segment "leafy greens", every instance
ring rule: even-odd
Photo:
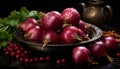
[[[30,18],[40,19],[41,17],[39,13],[39,11],[33,10],[29,11],[26,7],[21,7],[21,9],[17,11],[18,10],[14,10],[10,12],[10,16],[9,14],[8,16],[4,18],[0,18],[0,48],[5,47],[7,46],[7,42],[9,41],[13,41],[14,39],[13,32],[16,30],[17,26],[18,25],[28,18],[32,17]]]

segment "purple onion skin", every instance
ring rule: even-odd
[[[66,27],[62,30],[62,31],[60,35],[62,43],[67,43],[65,44],[71,43],[75,43],[79,41],[78,39],[74,38],[75,36],[76,35],[80,37],[81,38],[83,39],[81,40],[86,40],[87,38],[84,32],[80,29],[75,26],[68,26]]]
[[[71,30],[67,30],[63,32],[62,31],[61,38],[61,42],[66,44],[75,43],[79,40],[75,39],[74,38],[74,34],[75,36],[76,32]]]
[[[84,39],[84,32],[81,32],[83,31],[78,28],[74,26],[68,26],[66,27],[65,27],[61,33],[60,38],[61,36],[61,42],[64,43],[69,44],[70,43],[74,43],[78,42],[78,39],[75,38],[74,39],[75,35],[79,36]]]
[[[49,12],[46,14],[45,15],[41,20],[41,25],[44,31],[45,30],[46,31],[51,30],[58,31],[58,29],[62,28],[63,23],[63,19],[61,15],[62,14],[57,11],[52,11],[50,12]]]
[[[78,29],[74,26],[68,26],[66,27],[65,27],[62,31],[60,35],[61,39],[61,42],[63,43],[70,44],[68,43],[73,43],[77,42],[77,40],[73,38],[76,33],[76,32]]]
[[[96,42],[95,42],[92,47],[91,50],[92,54],[96,57],[101,58],[106,57],[107,53],[107,49],[106,51],[104,42],[100,41]]]
[[[60,35],[54,31],[47,31],[43,33],[41,39],[40,39],[43,44],[45,40],[49,40],[48,44],[49,43],[55,44],[60,43]]]
[[[105,44],[105,48],[109,51],[116,50],[118,47],[118,43],[115,39],[114,37],[108,36],[110,37],[105,37],[103,40],[103,41]]]
[[[18,26],[18,27],[22,29],[24,33],[26,33],[32,28],[36,26],[38,26],[37,20],[33,18],[29,18],[26,20]]]
[[[90,49],[86,49],[88,48],[81,46],[77,46],[79,47],[75,47],[72,52],[72,58],[75,63],[79,65],[82,64],[80,65],[84,64],[87,64],[91,62],[91,54],[89,50]]]
[[[39,39],[41,38],[43,31],[41,27],[40,26],[36,26],[32,28],[25,34],[24,35],[25,39],[29,40],[30,41],[37,42],[41,41]]]
[[[62,12],[63,19],[67,22],[65,23],[71,24],[75,26],[77,26],[79,21],[81,18],[79,12],[74,8],[68,7],[70,8],[65,8]]]
[[[78,29],[79,36],[80,35],[83,39],[84,40],[88,40],[88,38],[84,31],[82,29]]]
[[[82,20],[80,20],[78,24],[80,25],[76,26],[81,29],[82,29],[83,32],[85,32],[85,34],[88,34],[89,27],[88,29],[86,22]]]

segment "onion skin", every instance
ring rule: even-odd
[[[75,8],[69,7],[70,8],[65,8],[62,12],[63,19],[66,21],[65,23],[73,25],[73,26],[77,26],[79,21],[81,18],[79,13]]]
[[[82,29],[78,29],[79,34],[83,39],[84,40],[89,40],[90,39],[85,33]]]
[[[50,11],[52,12],[47,12],[49,13],[45,14],[44,18],[43,16],[41,20],[41,25],[44,31],[45,29],[45,31],[52,30],[56,31],[59,30],[61,28],[62,28],[63,23],[63,19],[61,15],[62,14],[57,11]]]
[[[96,42],[93,44],[93,45],[91,49],[92,54],[96,57],[98,58],[102,58],[106,57],[107,53],[107,49],[106,51],[104,42],[100,41]]]
[[[60,35],[61,39],[61,42],[64,43],[69,44],[70,43],[74,43],[78,41],[78,39],[75,39],[74,36],[77,35],[78,35],[78,28],[74,26],[69,26],[65,27],[62,31]]]
[[[43,44],[41,48],[43,50],[46,45],[47,47],[48,42],[50,44],[56,44],[60,43],[61,39],[60,41],[60,35],[54,31],[47,31],[43,33],[41,39],[41,41]]]
[[[54,43],[52,44],[60,43],[60,35],[58,34],[54,31],[47,31],[43,33],[41,38],[41,42],[44,43],[45,40],[49,40],[49,43]]]
[[[75,34],[77,34],[77,33],[70,30],[66,30],[68,31],[62,32],[61,37],[61,42],[66,44],[78,42],[78,40],[74,38]]]
[[[18,27],[22,29],[24,33],[26,33],[32,28],[36,26],[38,26],[37,20],[33,18],[28,18],[28,19],[23,22],[24,23],[19,24],[19,26]]]
[[[104,44],[105,42],[105,47],[108,51],[115,50],[116,50],[118,46],[118,42],[116,41],[114,37],[108,36],[109,37],[105,37],[103,40]]]
[[[41,38],[43,31],[41,27],[40,26],[36,26],[32,28],[25,34],[24,33],[24,38],[30,41],[37,42],[41,41],[39,39]]]
[[[81,29],[82,29],[83,33],[84,31],[86,35],[87,34],[89,33],[89,29],[91,26],[91,25],[86,23],[85,21],[81,20],[80,20],[78,24],[80,25],[76,26]]]
[[[84,32],[80,29],[75,26],[66,26],[62,31],[60,35],[62,43],[66,43],[66,44],[79,42],[80,41],[86,40],[87,38]]]
[[[81,46],[77,46],[79,47],[75,47],[72,52],[72,58],[75,63],[75,64],[80,65],[87,64],[91,62],[91,54],[89,50],[85,47]]]
[[[97,41],[99,42],[95,42],[92,47],[91,50],[92,54],[99,59],[108,58],[106,59],[110,62],[113,62],[113,60],[108,54],[108,52],[105,47],[106,46],[104,42],[102,41]]]

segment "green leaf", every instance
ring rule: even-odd
[[[0,50],[2,47],[6,47],[7,45],[7,41],[0,41]]]
[[[19,19],[20,17],[20,12],[19,12],[15,10],[11,11],[9,17],[8,15],[7,19]]]
[[[27,19],[28,18],[29,18],[28,14],[29,16],[29,10],[25,7],[21,7],[20,12],[19,10],[20,16],[21,21],[23,21]]]
[[[30,11],[28,16],[36,19],[40,19],[41,17],[38,11],[34,10]]]
[[[13,33],[11,34],[9,34],[8,39],[8,41],[12,41],[14,37],[13,38]]]
[[[0,29],[4,27],[4,26],[1,22],[0,25]]]
[[[17,27],[17,26],[20,22],[20,20],[18,19],[7,19],[5,23],[8,25],[15,27]]]
[[[0,18],[0,23],[2,26],[4,22],[4,18]]]
[[[0,40],[7,40],[8,35],[9,35],[6,31],[0,30]]]

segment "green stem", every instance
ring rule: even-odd
[[[8,29],[9,27],[10,26],[6,26],[3,30],[4,31]]]
[[[5,31],[10,27],[8,26],[4,26],[0,28],[0,30]]]

